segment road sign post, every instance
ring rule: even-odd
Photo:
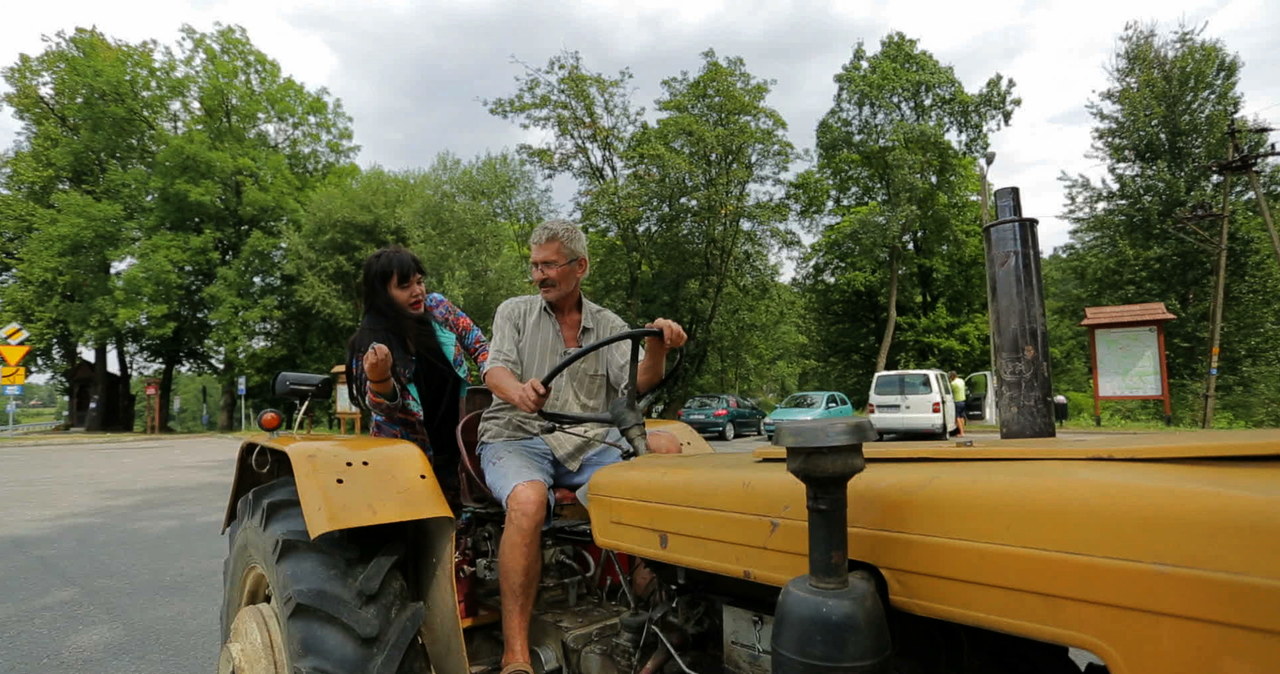
[[[242,375],[237,377],[237,392],[240,397],[241,409],[241,430],[244,431],[247,427],[246,410],[245,405],[246,383],[246,377]]]
[[[145,432],[150,434],[159,432],[159,402],[160,380],[155,378],[147,378],[144,388],[144,392],[147,398],[145,425]]]
[[[26,368],[19,365],[29,352],[31,347],[21,345],[30,335],[19,323],[13,322],[0,329],[0,334],[8,344],[0,345],[0,356],[6,365],[0,367],[0,394],[10,397],[6,406],[8,414],[8,434],[12,435],[14,431],[14,417],[17,405],[16,401],[17,397],[23,395],[26,376]]]

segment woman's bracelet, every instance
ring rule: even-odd
[[[392,380],[393,376],[389,375],[387,377],[380,379],[375,380],[373,379],[367,379],[368,383],[373,384],[380,384]]]

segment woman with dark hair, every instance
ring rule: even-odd
[[[426,291],[423,265],[413,253],[397,245],[375,251],[364,262],[361,279],[362,321],[347,345],[347,380],[351,399],[372,412],[372,436],[406,439],[419,445],[434,465],[438,479],[451,486],[455,481],[458,456],[454,432],[467,382],[466,354],[484,371],[488,360],[488,341],[470,318],[442,295]]]

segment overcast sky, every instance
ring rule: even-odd
[[[19,54],[40,52],[41,36],[92,24],[113,37],[130,41],[152,38],[172,43],[184,22],[206,31],[217,21],[245,26],[256,45],[281,63],[285,71],[310,86],[327,86],[353,117],[361,164],[398,168],[426,166],[439,151],[449,150],[464,157],[515,146],[524,136],[514,125],[488,115],[479,100],[510,94],[520,68],[511,58],[539,64],[561,49],[580,50],[588,67],[610,73],[629,66],[635,75],[636,99],[651,111],[662,78],[697,68],[702,50],[744,57],[751,73],[778,81],[769,102],[784,115],[797,146],[812,148],[815,123],[831,104],[834,76],[860,39],[874,50],[887,31],[901,30],[954,69],[971,91],[997,71],[1014,79],[1023,102],[1009,127],[991,138],[997,157],[989,175],[996,186],[1020,186],[1025,215],[1040,218],[1043,253],[1067,241],[1067,224],[1056,217],[1064,205],[1059,172],[1097,174],[1100,166],[1085,157],[1090,141],[1086,102],[1106,84],[1105,69],[1127,20],[1159,21],[1162,28],[1207,23],[1206,35],[1221,39],[1244,60],[1242,86],[1246,112],[1280,123],[1280,3],[1273,0],[1000,0],[989,2],[844,1],[704,2],[697,0],[596,0],[588,2],[491,2],[386,0],[11,0],[0,22],[0,64],[11,65]],[[0,146],[11,146],[18,126],[7,110],[0,112]]]

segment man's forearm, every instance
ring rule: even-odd
[[[637,365],[637,393],[643,394],[653,390],[661,380],[665,372],[665,364],[666,350],[662,349],[662,353],[655,353],[651,346],[646,352],[645,358]]]
[[[504,401],[513,405],[517,404],[516,397],[523,385],[510,369],[502,366],[492,366],[486,370],[483,377],[485,384],[492,393]]]

